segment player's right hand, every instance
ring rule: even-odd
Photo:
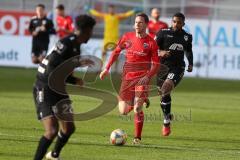
[[[165,58],[169,57],[170,55],[170,51],[161,50],[159,51],[158,52],[158,56]]]
[[[100,76],[99,76],[102,81],[104,79],[107,74],[108,76],[109,71],[106,69],[104,69],[100,74]]]

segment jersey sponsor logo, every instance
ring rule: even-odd
[[[183,45],[181,44],[176,43],[172,44],[169,48],[169,50],[174,50],[183,51]]]
[[[147,43],[143,43],[144,50],[145,48],[146,50],[149,46],[149,44]]]
[[[66,49],[66,46],[62,43],[60,41],[56,43],[54,50],[60,54]]]
[[[187,41],[188,41],[188,36],[186,35],[184,35],[184,40]]]
[[[173,35],[171,35],[167,34],[167,37],[172,38],[173,38]]]
[[[141,56],[146,56],[148,54],[142,51],[130,50],[128,50],[128,53],[135,55],[134,54]]]
[[[175,74],[173,73],[169,73],[167,77],[167,79],[171,79],[170,80],[174,79]]]
[[[136,51],[135,50],[135,54],[139,55],[140,56],[146,56],[147,54],[147,53]]]

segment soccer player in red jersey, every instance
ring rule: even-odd
[[[159,59],[157,51],[158,47],[154,39],[149,36],[146,32],[147,24],[149,21],[148,17],[145,13],[141,13],[136,15],[134,27],[136,32],[131,32],[125,33],[119,41],[117,46],[111,55],[107,65],[105,69],[100,73],[100,79],[103,79],[109,72],[111,65],[116,61],[122,50],[126,51],[125,53],[126,61],[123,67],[122,81],[119,93],[119,110],[121,114],[125,115],[134,109],[135,137],[133,141],[134,144],[140,144],[143,125],[144,119],[144,114],[142,110],[143,103],[147,99],[148,93],[148,85],[151,78],[158,71],[159,65]]]
[[[63,5],[61,4],[60,4],[56,7],[56,11],[57,17],[56,16],[57,26],[57,35],[58,35],[60,39],[72,33],[73,33],[74,29],[73,21],[71,17],[66,15],[65,14],[65,10]]]
[[[159,30],[168,28],[168,27],[167,23],[164,22],[159,20],[160,16],[160,12],[157,8],[153,8],[151,11],[151,19],[148,24],[148,29],[149,35],[153,38],[154,38],[156,34]]]

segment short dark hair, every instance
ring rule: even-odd
[[[45,9],[45,5],[43,4],[39,4],[35,6],[37,7],[35,8],[40,7],[42,8]]]
[[[96,23],[95,19],[88,15],[80,15],[76,17],[75,21],[76,25],[76,29],[79,30],[83,30],[87,28],[93,28]]]
[[[182,19],[183,23],[185,21],[185,17],[183,13],[178,12],[174,14],[173,17],[177,17]]]
[[[60,4],[55,8],[59,10],[64,10],[65,8],[63,4]]]
[[[144,18],[145,22],[148,23],[149,22],[149,18],[148,18],[147,14],[143,13],[139,13],[135,16],[138,17],[139,16]]]

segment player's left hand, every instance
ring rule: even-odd
[[[188,69],[187,70],[188,72],[192,72],[193,68],[193,66],[192,65],[188,65]]]

